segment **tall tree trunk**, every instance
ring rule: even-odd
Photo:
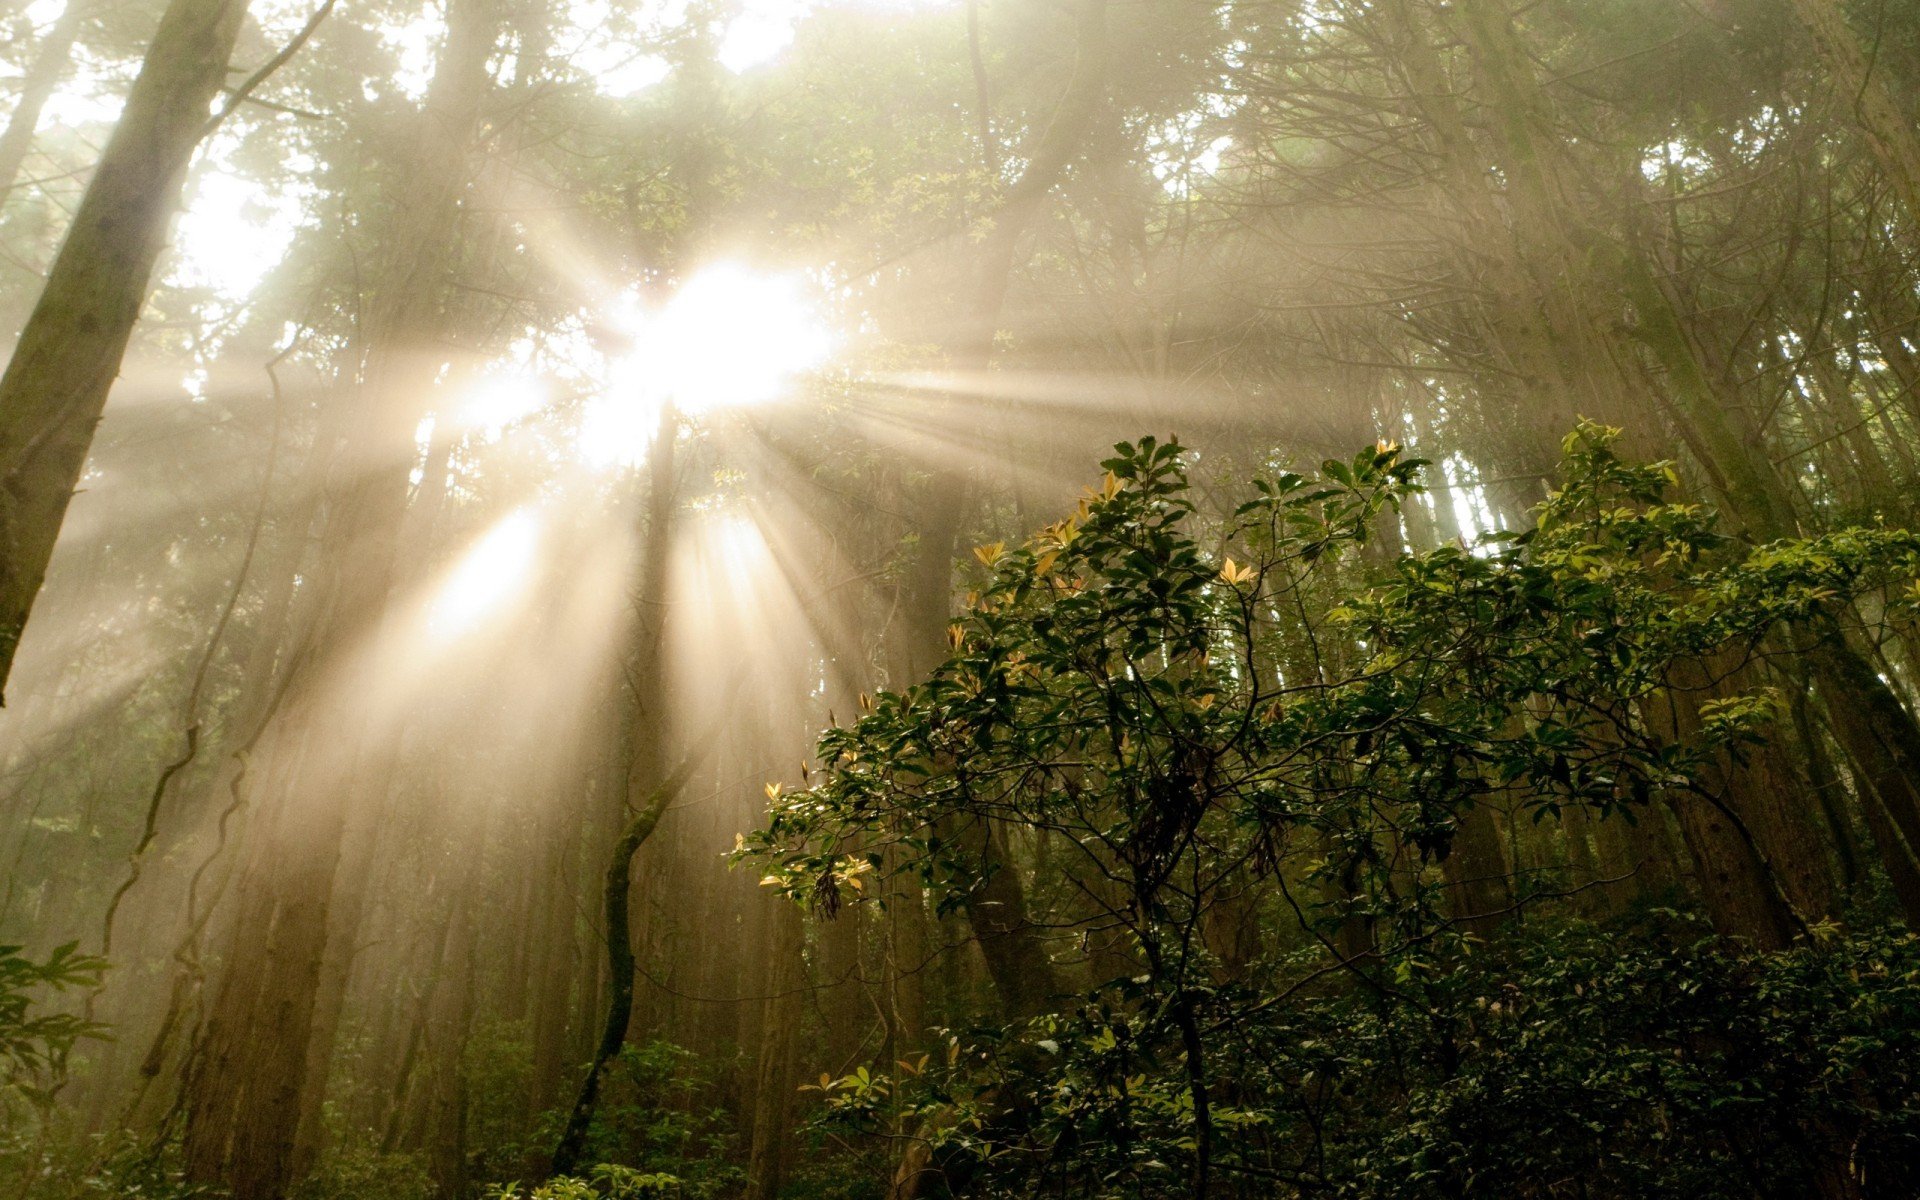
[[[455,829],[450,849],[456,860],[450,944],[441,969],[445,975],[434,998],[428,1033],[432,1052],[428,1070],[427,1111],[427,1142],[429,1174],[439,1194],[447,1200],[464,1200],[468,1193],[466,1133],[468,1099],[463,1061],[474,1018],[480,915],[478,911],[485,887],[484,864],[494,818],[490,797],[488,815],[477,832],[464,837]]]
[[[1500,925],[1511,902],[1510,878],[1493,806],[1483,801],[1469,804],[1460,812],[1451,847],[1441,866],[1448,893],[1448,906],[1453,920],[1464,932],[1483,939]]]
[[[584,815],[574,806],[564,806],[551,817],[557,828],[549,831],[547,856],[536,893],[539,898],[539,929],[535,960],[540,966],[530,983],[534,989],[531,1006],[532,1077],[527,1098],[528,1115],[535,1115],[553,1107],[559,1099],[567,1071],[566,1048],[575,982],[579,975],[576,947],[577,919],[575,909],[579,871],[580,823]]]
[[[1808,657],[1825,697],[1829,728],[1854,765],[1858,796],[1886,870],[1909,926],[1920,928],[1920,740],[1912,737],[1913,723],[1898,699],[1859,654],[1842,645],[1833,646],[1842,636],[1837,628]]]
[[[791,1150],[793,1097],[795,1092],[797,1043],[802,1005],[802,921],[798,906],[780,900],[776,905],[765,973],[761,1017],[762,1038],[756,1066],[745,1200],[777,1200]]]
[[[1075,51],[1071,75],[1019,178],[1008,188],[977,251],[973,293],[960,335],[949,356],[956,375],[983,376],[991,364],[993,347],[1020,246],[1082,146],[1105,101],[1110,80],[1106,0],[1078,0],[1074,7]],[[943,460],[934,470],[916,510],[917,559],[904,585],[904,631],[896,636],[895,661],[902,665],[894,686],[906,686],[946,656],[945,636],[952,605],[952,571],[971,491],[966,473]],[[962,832],[986,872],[986,882],[967,897],[967,912],[1008,1014],[1032,1016],[1057,989],[1050,963],[1025,912],[1024,888],[1015,870],[1002,856],[1004,837],[978,822]],[[983,425],[1004,442],[1005,419],[992,413]]]
[[[359,754],[348,792],[354,799],[343,833],[340,864],[331,900],[322,969],[316,986],[307,1056],[307,1083],[294,1148],[294,1178],[303,1178],[322,1150],[325,1134],[322,1116],[362,922],[371,887],[371,873],[380,832],[390,820],[406,725],[404,721],[371,732]],[[448,487],[447,466],[451,436],[444,421],[439,423],[419,489],[406,512],[404,547],[398,551],[389,589],[399,595],[421,580],[433,558],[440,513]]]
[[[0,692],[4,689],[19,641],[140,309],[194,150],[209,129],[208,108],[221,86],[245,10],[244,0],[173,0],[164,12],[139,74],[0,383]]]
[[[1671,797],[1684,839],[1695,861],[1702,898],[1717,930],[1769,949],[1784,947],[1814,922],[1831,917],[1837,909],[1826,853],[1776,745],[1768,742],[1745,751],[1748,761],[1740,765],[1723,752],[1708,766],[1702,782],[1706,795],[1681,794]],[[1678,742],[1694,739],[1701,729],[1700,706],[1704,701],[1736,693],[1751,685],[1751,671],[1740,663],[1737,651],[1725,651],[1706,661],[1686,660],[1676,665],[1668,689],[1647,701],[1646,718],[1658,736]]]

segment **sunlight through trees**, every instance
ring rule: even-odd
[[[457,0],[36,0],[0,5],[0,305],[9,326],[0,432],[0,1195],[322,1200],[1444,1197],[1906,1200],[1920,1183],[1920,1],[1904,0]]]

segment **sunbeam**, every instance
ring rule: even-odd
[[[1026,1200],[1430,1200],[1434,1197],[1906,1200],[1920,1124],[1920,602],[1920,0],[380,0],[0,0],[0,1107],[0,1197],[276,1200]]]
[[[428,606],[427,629],[436,638],[449,639],[472,635],[486,620],[500,618],[505,607],[525,595],[530,584],[541,537],[541,523],[536,513],[520,508],[499,521],[469,547],[442,581]]]

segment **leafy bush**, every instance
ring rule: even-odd
[[[1502,908],[1466,903],[1448,868],[1465,822],[1496,795],[1541,818],[1575,807],[1602,820],[1637,820],[1660,801],[1710,802],[1710,769],[1765,740],[1778,703],[1765,687],[1714,698],[1684,737],[1642,719],[1678,667],[1742,648],[1870,592],[1892,605],[1920,568],[1920,537],[1877,528],[1749,547],[1720,536],[1711,509],[1669,500],[1673,472],[1616,458],[1613,431],[1587,425],[1567,440],[1564,484],[1539,509],[1534,529],[1419,555],[1376,555],[1368,545],[1417,487],[1418,466],[1390,446],[1254,481],[1251,498],[1223,522],[1202,519],[1177,445],[1123,445],[1077,512],[1019,546],[977,549],[987,574],[950,630],[951,657],[918,686],[866,700],[858,723],[823,734],[814,786],[778,796],[768,826],[742,848],[785,893],[827,911],[887,894],[870,876],[903,870],[948,910],[982,903],[999,872],[1019,869],[1004,830],[1038,830],[1069,849],[1048,861],[1079,905],[1076,926],[1122,942],[1078,989],[1021,1006],[1048,1016],[951,1035],[945,1058],[825,1083],[834,1114],[878,1134],[884,1113],[916,1115],[945,1180],[1007,1195],[1654,1196],[1903,1196],[1920,1113],[1916,943],[1867,931],[1769,955],[1667,929],[1657,937],[1539,920],[1487,942]],[[1264,946],[1237,958],[1210,935],[1215,913],[1264,932]]]
[[[57,1111],[37,1114],[44,1119],[33,1122],[0,1123],[0,1194],[15,1200],[87,1200],[108,1196],[119,1200],[212,1200],[216,1190],[185,1183],[173,1146],[153,1147],[148,1140],[123,1129],[99,1134],[81,1134]]]
[[[540,1114],[525,1138],[509,1136],[511,1121],[481,1122],[474,1155],[479,1172],[497,1179],[488,1195],[546,1200],[585,1200],[589,1197],[669,1196],[694,1200],[735,1194],[745,1181],[744,1153],[730,1115],[721,1102],[719,1078],[726,1062],[703,1059],[671,1042],[655,1041],[627,1045],[609,1066],[586,1142],[586,1159],[597,1164],[586,1178],[562,1177],[537,1184],[506,1178],[546,1159],[569,1115],[566,1106]],[[497,1070],[477,1069],[488,1052],[502,1047],[490,1039],[478,1054],[469,1054],[469,1079],[476,1092],[472,1108],[481,1114],[510,1106],[488,1091],[520,1077],[511,1060]],[[502,1060],[512,1059],[511,1038],[496,1030],[507,1044]]]
[[[679,1177],[662,1172],[643,1172],[611,1164],[598,1164],[584,1178],[567,1176],[554,1178],[523,1192],[518,1185],[495,1185],[484,1192],[485,1200],[646,1200],[684,1195]]]
[[[1742,1200],[1834,1194],[1906,1197],[1920,1181],[1920,941],[1909,935],[1859,934],[1770,955],[1674,929],[1621,931],[1576,924],[1529,933],[1497,955],[1481,951],[1394,989],[1335,989],[1250,1015],[1247,995],[1207,995],[1214,1178],[1262,1194],[1410,1200],[1470,1195],[1611,1200]],[[1179,1046],[1115,997],[1093,997],[1074,1010],[997,1034],[955,1038],[950,1058],[870,1087],[898,1087],[908,1110],[923,1114],[951,1169],[981,1195],[1190,1196],[1197,1125]],[[836,1119],[865,1128],[871,1115],[858,1088],[839,1088]],[[1026,1100],[1018,1124],[1003,1118],[1009,1092]]]
[[[330,1146],[322,1156],[313,1173],[294,1189],[295,1200],[429,1200],[437,1194],[422,1158],[415,1154],[380,1151],[352,1144]]]
[[[105,1037],[104,1027],[70,1014],[43,1012],[37,1006],[35,992],[61,992],[69,989],[97,986],[107,966],[105,960],[77,953],[77,943],[66,943],[38,962],[25,956],[21,946],[0,945],[0,1112],[11,1103],[43,1104],[50,1098],[48,1089],[75,1044],[83,1038]]]

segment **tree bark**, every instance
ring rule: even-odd
[[[773,919],[761,1012],[762,1039],[756,1065],[745,1200],[777,1200],[790,1155],[792,1136],[792,1111],[795,1088],[797,1042],[802,1004],[802,922],[798,906],[779,900]]]
[[[245,10],[244,0],[173,0],[164,12],[139,74],[0,383],[0,688],[3,692],[25,623],[40,586],[107,398],[149,287],[190,158],[209,128],[209,105],[219,92]]]
[[[1493,808],[1486,802],[1473,802],[1461,810],[1449,854],[1441,863],[1452,920],[1467,934],[1484,939],[1501,924],[1510,905],[1509,872]]]

